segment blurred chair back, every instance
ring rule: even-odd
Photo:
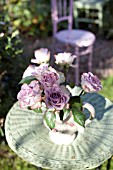
[[[68,29],[70,30],[72,29],[73,17],[73,0],[51,0],[51,13],[52,17],[53,31],[53,35],[54,37],[58,30],[58,23],[64,21],[66,21],[67,19],[68,23]]]
[[[93,45],[96,38],[94,34],[88,31],[84,30],[76,29],[72,29],[73,19],[73,0],[51,0],[51,10],[53,29],[53,34],[54,38],[60,42],[64,43],[68,46],[69,45],[73,46],[75,49],[76,60],[75,63],[75,82],[77,86],[79,83],[79,74],[80,74],[79,70],[80,64],[79,59],[80,61],[80,56],[84,55],[88,55],[89,60],[88,61],[88,68],[90,72],[92,69],[92,65],[93,49]],[[68,23],[68,28],[66,29],[58,30],[58,24],[63,21],[67,21]]]

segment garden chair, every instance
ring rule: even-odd
[[[77,28],[79,28],[79,23],[83,23],[94,24],[98,25],[99,29],[99,32],[102,33],[103,23],[103,10],[108,0],[75,0],[74,3],[74,10],[75,26]]]
[[[84,55],[88,55],[89,57],[88,64],[88,68],[90,72],[92,69],[92,62],[93,50],[93,46],[95,39],[95,35],[92,33],[88,31],[84,30],[76,29],[72,29],[73,19],[73,0],[51,0],[51,11],[52,17],[53,31],[53,35],[55,39],[66,44],[73,46],[75,49],[75,54],[77,57],[76,56],[75,66],[76,64],[75,71],[75,82],[77,86],[79,83],[79,64],[80,56]],[[58,24],[63,21],[64,21],[67,20],[68,22],[68,29],[58,31]]]

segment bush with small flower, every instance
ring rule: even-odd
[[[64,69],[64,73],[60,72],[59,72],[49,65],[50,53],[48,49],[42,48],[40,49],[35,51],[35,58],[30,61],[34,64],[28,66],[24,73],[21,81],[20,84],[22,84],[21,89],[17,96],[18,101],[21,108],[27,108],[31,110],[33,110],[38,113],[42,112],[43,115],[44,113],[44,119],[46,123],[50,129],[54,129],[55,127],[56,117],[59,116],[59,119],[63,121],[68,115],[73,115],[74,121],[81,126],[85,126],[86,117],[83,111],[83,102],[81,96],[88,92],[90,93],[95,92],[97,92],[102,89],[102,86],[100,80],[94,75],[90,72],[86,73],[83,73],[81,77],[81,87],[77,86],[73,87],[66,81],[66,76],[67,70],[69,66],[73,65],[74,59],[77,57],[68,53],[60,53],[56,55],[55,56],[56,64],[60,65],[65,68]],[[91,115],[92,119],[94,115]],[[66,123],[66,118],[65,121]]]

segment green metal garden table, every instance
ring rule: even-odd
[[[88,94],[82,99],[86,102],[88,102],[94,106],[96,111],[96,116],[94,120],[86,127],[84,133],[78,135],[76,140],[72,144],[68,145],[56,145],[51,142],[49,138],[48,131],[43,124],[43,116],[41,112],[39,114],[29,110],[20,108],[17,101],[14,105],[10,110],[6,118],[5,127],[5,132],[7,141],[12,150],[19,156],[28,162],[39,167],[56,170],[60,169],[61,170],[82,170],[91,169],[97,167],[107,160],[107,159],[111,157],[113,153],[113,105],[111,101],[105,98],[98,94],[94,93],[92,94]],[[87,110],[84,111],[88,114]]]

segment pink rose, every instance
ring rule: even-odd
[[[48,64],[42,64],[39,66],[29,65],[27,68],[24,72],[22,78],[24,78],[28,76],[33,76],[37,78],[39,80],[41,78],[41,74],[45,71],[48,70]]]
[[[29,84],[23,84],[21,87],[21,89],[17,96],[17,98],[19,102],[21,108],[24,108],[30,106],[36,105],[36,103],[41,101],[41,92],[39,84],[39,82],[35,80],[33,81],[28,85]]]
[[[39,80],[41,80],[41,77],[44,72],[48,70],[48,64],[41,64],[40,66],[36,67],[35,68],[34,73],[33,71],[33,76],[34,76]]]

